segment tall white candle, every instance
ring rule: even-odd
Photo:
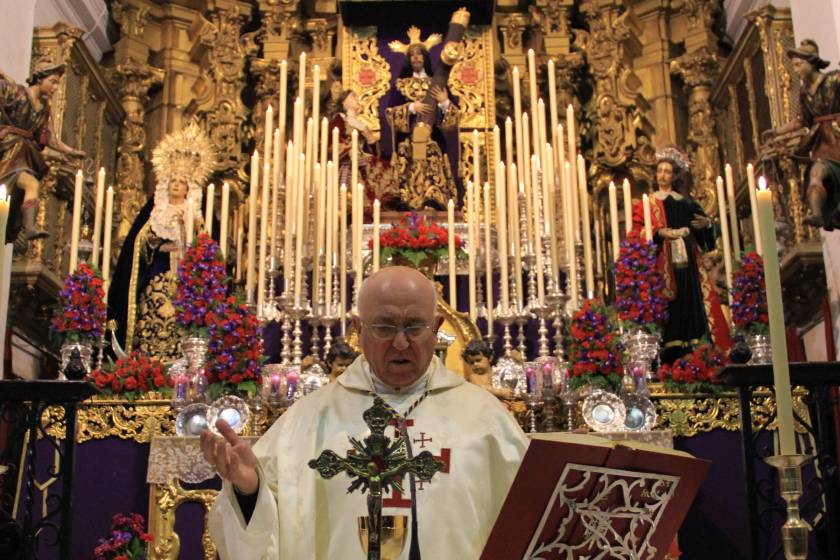
[[[480,177],[481,162],[480,151],[479,134],[477,129],[474,129],[472,137],[473,145],[473,182],[479,185]]]
[[[313,259],[312,262],[312,306],[317,305],[321,298],[320,288],[321,278],[320,260],[323,253],[325,232],[325,220],[326,204],[324,187],[321,182],[322,173],[321,175],[320,163],[316,163],[313,175],[314,179],[315,203],[315,229],[314,244],[312,252]]]
[[[253,293],[255,285],[256,266],[257,220],[257,213],[259,190],[260,169],[258,152],[255,150],[252,155],[251,164],[249,202],[247,263],[246,282],[246,296],[249,303],[253,302]]]
[[[301,99],[305,99],[305,92],[306,70],[306,51],[301,52],[299,59],[298,84],[298,97]],[[296,146],[300,144],[296,142]]]
[[[541,146],[539,126],[539,122],[536,114],[538,99],[536,73],[535,54],[533,49],[529,49],[527,54],[529,79],[529,88],[530,104],[534,115],[532,143],[535,152]]]
[[[306,191],[304,173],[298,173],[297,178],[297,196],[295,228],[296,233],[295,238],[294,265],[294,304],[299,307],[301,304],[303,267],[302,268],[303,245],[303,241],[305,237],[305,233],[304,218],[305,220],[304,208],[308,199]],[[299,157],[299,162],[302,167],[305,163],[305,157],[302,153]]]
[[[566,203],[566,221],[567,226],[565,240],[567,254],[569,295],[570,295],[572,309],[576,309],[578,304],[578,296],[579,292],[577,278],[576,237],[576,230],[579,226],[579,222],[574,220],[574,213],[571,207],[576,203],[571,191],[576,190],[571,179],[571,170],[573,166],[567,160],[564,164],[564,172],[566,188],[564,194],[564,199]]]
[[[475,323],[477,319],[476,278],[476,269],[477,243],[475,225],[478,217],[475,211],[475,194],[478,183],[468,182],[466,190],[466,194],[468,213],[467,220],[468,230],[467,228],[468,268],[469,312],[471,322]]]
[[[545,296],[544,268],[543,263],[543,251],[540,233],[542,230],[540,206],[540,190],[536,184],[533,190],[533,202],[532,206],[534,214],[534,221],[535,225],[534,232],[535,237],[533,247],[535,258],[535,264],[537,275],[537,299],[539,307],[543,308]],[[534,155],[532,158],[532,169],[535,179],[539,176],[538,161]]]
[[[342,183],[339,192],[340,236],[340,241],[338,249],[339,255],[339,291],[340,303],[339,308],[341,335],[346,336],[347,285],[347,210],[347,189],[346,185]]]
[[[562,128],[558,137],[558,134],[557,96],[555,66],[553,59],[550,59],[547,66],[548,78],[549,100],[549,104],[550,124],[552,133],[551,146],[557,146],[562,139]],[[561,160],[558,159],[554,164],[556,166]]]
[[[643,204],[643,213],[644,219],[645,237],[647,241],[652,241],[653,237],[652,229],[651,216],[650,202],[649,198],[647,194],[643,194],[642,198]]]
[[[373,234],[372,232],[373,246],[372,254],[373,262],[373,272],[377,272],[380,267],[380,208],[381,204],[378,198],[374,200],[373,207]]]
[[[261,191],[260,212],[260,233],[258,257],[257,306],[257,310],[258,316],[262,317],[265,302],[266,280],[266,263],[268,251],[268,230],[270,195],[270,166],[267,160],[263,165],[263,182]]]
[[[359,150],[358,131],[354,128],[351,133],[351,184],[354,190],[358,184],[358,164]]]
[[[633,229],[632,206],[632,202],[631,189],[629,180],[625,178],[622,183],[625,227],[625,234],[627,234]]]
[[[102,273],[103,280],[107,283],[110,283],[111,246],[112,241],[114,193],[113,187],[109,186],[107,190],[105,198],[104,218]],[[107,288],[105,292],[107,297]]]
[[[610,218],[612,252],[613,262],[618,260],[620,246],[617,199],[617,191],[614,182],[611,181],[609,185],[609,196]]]
[[[751,209],[753,228],[755,243],[755,251],[760,255],[764,256],[763,245],[763,239],[759,233],[760,228],[756,192],[756,187],[754,169],[752,164],[747,164],[746,168],[748,183],[748,187],[751,205]]]
[[[320,67],[316,63],[313,67],[312,105],[311,111],[313,122],[313,150],[318,150],[320,143],[320,128],[321,123],[320,106]],[[314,167],[315,160],[320,161],[320,157],[315,157],[311,163]],[[322,171],[325,171],[324,166],[326,162],[322,162]]]
[[[509,116],[507,117],[504,124],[505,140],[505,162],[507,169],[512,169],[514,153],[514,141],[513,124]],[[497,159],[501,159],[501,154],[497,154]]]
[[[327,162],[326,185],[325,184],[326,199],[326,222],[328,230],[325,241],[325,310],[328,316],[332,316],[332,302],[334,254],[335,248],[333,232],[337,229],[336,224],[335,200],[334,199],[337,194],[334,188],[334,179],[335,167],[332,161]]]
[[[71,274],[75,272],[78,262],[78,254],[81,218],[81,211],[83,199],[83,184],[84,178],[81,170],[77,170],[75,181],[71,233],[71,241],[69,265],[69,273]]]
[[[222,188],[220,227],[220,246],[223,260],[226,260],[228,252],[228,242],[229,202],[229,192],[230,188],[228,182],[224,181]]]
[[[718,176],[716,182],[719,216],[721,232],[721,241],[723,252],[726,284],[729,292],[732,288],[732,263],[730,249],[729,230],[727,221],[726,204],[724,198],[724,182],[722,177]]]
[[[524,152],[522,120],[522,113],[519,69],[515,66],[512,73],[512,77],[514,96],[514,125],[516,164],[519,170],[526,164],[526,155]]]
[[[484,241],[485,245],[485,281],[486,287],[485,291],[486,303],[487,333],[488,338],[493,336],[493,262],[492,255],[491,234],[492,214],[490,188],[489,182],[485,182],[483,191],[485,227],[484,232],[485,237]],[[498,184],[498,170],[497,172],[497,186]]]
[[[287,117],[287,106],[288,68],[287,61],[284,59],[281,63],[280,88],[278,110],[278,124],[279,136],[278,141],[281,151],[280,157],[283,162],[285,155],[282,151],[285,147],[286,138],[285,133]]]
[[[759,232],[764,250],[764,269],[771,342],[775,393],[781,455],[791,455],[796,453],[793,410],[783,308],[780,274],[773,207],[772,193],[767,188],[766,181],[761,176],[759,189],[756,195],[756,204],[759,221]]]
[[[357,220],[353,223],[356,227],[355,259],[354,266],[356,277],[356,283],[354,288],[357,294],[362,282],[364,273],[363,268],[362,248],[363,238],[363,228],[364,216],[363,212],[364,188],[362,184],[356,185],[356,195],[358,202],[358,209]],[[356,305],[359,305],[357,300]]]
[[[269,249],[271,268],[273,271],[277,269],[276,255],[279,233],[278,228],[280,224],[278,223],[279,205],[279,194],[281,181],[284,174],[281,168],[281,139],[280,130],[276,129],[274,133],[273,163],[271,193]],[[221,243],[228,243],[224,239]]]
[[[185,229],[185,248],[191,246],[193,241],[195,206],[195,202],[191,196],[187,198],[186,206]]]
[[[508,309],[509,305],[509,290],[508,263],[507,216],[505,215],[506,183],[504,175],[504,169],[500,164],[497,182],[496,213],[497,218],[496,222],[497,230],[497,248],[500,264],[501,305],[503,309]],[[515,184],[509,187],[515,189]]]
[[[92,250],[91,261],[94,266],[99,267],[100,247],[100,242],[102,235],[102,218],[105,190],[105,170],[102,166],[97,174],[96,195],[94,217],[94,226],[92,244]],[[0,247],[2,247],[3,243],[0,243]]]
[[[522,169],[517,168],[519,176],[519,182],[524,182],[525,211],[525,215],[529,217],[533,215],[532,200],[532,189],[536,189],[536,176],[532,171],[531,157],[530,155],[522,161],[526,167]],[[522,117],[523,135],[523,142],[525,154],[531,154],[530,143],[530,122],[527,113]],[[535,242],[535,232],[532,224],[532,220],[526,219],[526,230],[527,248],[533,247]],[[517,221],[511,225],[512,233],[519,230],[518,211],[517,213]],[[538,150],[539,145],[533,147]],[[514,236],[518,239],[520,235]]]
[[[284,280],[284,292],[290,296],[292,293],[292,288],[293,270],[292,266],[293,244],[293,235],[295,216],[294,198],[296,189],[295,160],[296,162],[295,150],[293,142],[289,142],[286,153],[286,165],[287,173],[284,178],[284,188],[285,194],[284,211],[285,215],[284,226],[283,278]]]
[[[559,270],[558,253],[556,229],[556,210],[555,175],[553,157],[553,147],[549,144],[544,144],[544,164],[543,179],[544,183],[543,196],[544,203],[543,210],[545,217],[546,226],[545,231],[549,234],[550,252],[552,265],[551,276],[556,283],[559,278]]]
[[[725,176],[728,208],[729,212],[729,223],[731,230],[731,239],[733,254],[736,261],[740,260],[741,251],[739,233],[739,223],[737,213],[737,208],[734,187],[733,173],[731,165],[727,163],[725,166]]]
[[[455,217],[454,219],[455,204],[453,199],[449,199],[447,207],[448,241],[448,257],[449,287],[449,305],[453,310],[457,310],[456,267],[455,238]]]
[[[568,148],[568,160],[572,163],[570,176],[572,188],[570,189],[573,199],[572,209],[574,222],[578,224],[580,220],[579,213],[578,189],[575,187],[578,184],[576,166],[577,154],[576,139],[577,141],[575,115],[573,106],[570,104],[567,108],[567,130],[569,147]],[[580,232],[576,230],[576,240],[580,239]]]
[[[273,120],[274,112],[272,105],[269,103],[266,108],[264,117],[265,121],[263,134],[264,138],[264,143],[263,162],[270,162],[273,152],[273,140],[274,124]]]
[[[581,218],[582,222],[581,233],[583,239],[586,297],[590,298],[594,297],[594,277],[592,247],[592,233],[589,206],[590,199],[587,187],[587,178],[584,161],[582,156],[578,154],[578,171],[577,175],[578,179],[579,195],[581,210]]]
[[[215,192],[215,187],[213,183],[210,183],[207,187],[206,193],[204,223],[204,230],[208,235],[212,235],[212,228]]]

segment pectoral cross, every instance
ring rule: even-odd
[[[308,465],[317,471],[323,478],[328,479],[342,472],[346,472],[352,479],[348,492],[361,488],[361,492],[368,491],[367,504],[369,520],[368,541],[368,560],[380,560],[382,500],[383,491],[392,490],[403,491],[398,481],[405,474],[412,473],[420,480],[428,482],[438,472],[444,469],[444,465],[436,459],[430,451],[424,451],[409,460],[404,438],[392,440],[383,433],[393,416],[381,398],[375,397],[373,406],[363,413],[363,417],[371,432],[362,442],[352,437],[348,438],[354,451],[344,459],[331,450],[324,450],[317,459],[310,460]]]

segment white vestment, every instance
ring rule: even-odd
[[[256,507],[247,525],[228,481],[210,511],[210,531],[222,559],[345,560],[364,559],[357,528],[357,518],[367,514],[366,496],[358,491],[346,493],[351,480],[345,473],[326,481],[306,464],[328,448],[344,457],[350,448],[349,435],[360,440],[370,434],[361,414],[373,404],[372,390],[402,414],[428,387],[429,395],[409,414],[408,431],[414,455],[427,450],[446,463],[446,471],[437,473],[430,483],[416,482],[418,527],[420,551],[424,560],[465,560],[478,559],[528,445],[520,426],[493,395],[448,370],[436,356],[425,375],[412,387],[397,393],[388,390],[372,375],[367,361],[360,356],[336,381],[308,395],[288,409],[253,447],[260,462],[260,483]],[[410,518],[410,483],[405,478],[403,495],[384,494],[383,515],[406,515]],[[410,533],[400,560],[408,559]],[[393,438],[395,428],[389,427],[385,433]]]

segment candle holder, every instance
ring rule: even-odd
[[[565,359],[563,344],[563,333],[564,321],[568,316],[566,312],[567,308],[568,296],[561,290],[559,285],[551,281],[549,284],[549,291],[546,297],[546,303],[552,308],[552,312],[554,333],[554,354],[562,363]]]
[[[291,338],[290,334],[292,329],[291,316],[290,311],[293,306],[293,295],[286,289],[279,299],[279,305],[283,311],[281,328],[282,332],[281,345],[281,364],[287,364],[290,362],[291,352]]]
[[[283,317],[283,311],[278,303],[278,299],[275,294],[275,283],[279,275],[273,261],[267,274],[268,283],[267,290],[267,294],[262,311],[262,315],[261,319],[265,322],[278,321]]]
[[[333,342],[332,329],[334,325],[338,322],[338,315],[333,311],[320,317],[320,324],[325,328],[324,343],[323,354],[325,358],[329,352]]]
[[[786,560],[805,560],[808,556],[808,540],[810,529],[809,524],[801,518],[799,503],[803,489],[801,468],[813,460],[813,456],[798,454],[791,455],[777,455],[766,458],[766,462],[778,470],[779,474],[780,493],[787,505],[787,519],[782,527],[783,545]]]
[[[539,339],[539,346],[538,355],[541,357],[546,357],[550,356],[549,342],[547,337],[548,331],[546,320],[551,317],[554,311],[553,306],[544,304],[542,305],[535,304],[530,310],[539,318],[539,325],[538,329]]]
[[[503,337],[504,343],[504,356],[510,356],[512,349],[513,349],[510,328],[511,324],[516,320],[516,314],[510,305],[503,307],[501,301],[494,311],[494,319],[498,322],[503,325],[504,329]]]
[[[292,363],[298,365],[301,363],[303,355],[302,350],[302,337],[301,320],[309,315],[311,311],[308,301],[304,299],[300,305],[293,305],[290,310],[294,325],[292,333],[293,337],[292,348]]]

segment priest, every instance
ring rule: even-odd
[[[434,356],[436,333],[443,320],[436,313],[436,288],[425,276],[412,268],[390,267],[377,272],[363,284],[359,294],[359,313],[353,319],[363,353],[338,379],[294,404],[251,449],[222,420],[216,424],[222,436],[204,432],[201,445],[205,457],[224,480],[223,488],[210,513],[210,531],[222,559],[334,559],[364,559],[357,528],[357,518],[366,514],[366,499],[357,493],[347,493],[349,479],[339,476],[324,481],[306,463],[328,448],[342,454],[349,448],[348,437],[362,438],[368,433],[362,415],[378,395],[405,421],[403,434],[390,427],[385,434],[403,438],[413,454],[429,450],[445,467],[429,484],[410,479],[403,481],[403,490],[383,497],[383,515],[408,515],[411,528],[400,560],[478,558],[526,449],[526,439],[519,426],[492,395],[450,371]]]

